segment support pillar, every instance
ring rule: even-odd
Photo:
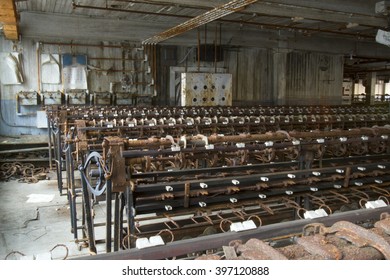
[[[375,87],[377,80],[377,73],[375,72],[371,72],[367,74],[366,85],[365,83],[366,91],[366,105],[373,105],[375,101]]]
[[[273,56],[273,82],[272,87],[273,99],[274,105],[287,105],[286,77],[287,63],[287,56],[290,50],[282,49],[274,49]]]

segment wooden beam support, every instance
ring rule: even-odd
[[[19,31],[18,26],[19,20],[18,15],[16,9],[15,2],[12,0],[0,0],[0,21],[3,25],[3,29],[4,33],[6,39],[11,40],[18,40],[19,36]]]
[[[4,24],[2,25],[12,24],[16,24],[17,22],[16,18],[12,16],[8,15],[1,15],[0,13],[0,22]]]

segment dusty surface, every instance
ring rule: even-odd
[[[80,252],[77,245],[74,241],[73,236],[70,230],[69,205],[66,196],[60,196],[57,187],[57,180],[42,180],[35,184],[19,183],[14,180],[6,182],[0,182],[0,259],[4,259],[6,255],[13,251],[17,251],[29,256],[47,253],[58,244],[64,244],[69,250],[69,258],[84,255],[89,255],[88,249],[82,249]],[[64,246],[55,248],[51,253],[52,259],[62,259],[66,254],[66,250]],[[31,195],[49,199],[52,198],[50,202],[27,202]],[[12,254],[7,259],[19,259],[20,255],[16,254]],[[97,214],[101,212],[97,206]],[[51,178],[56,178],[52,174]]]

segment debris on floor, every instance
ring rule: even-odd
[[[36,183],[40,180],[44,180],[47,179],[47,170],[43,167],[36,167],[30,163],[25,163],[15,162],[13,163],[5,163],[0,166],[0,181],[6,181],[16,179],[20,182],[31,183]]]

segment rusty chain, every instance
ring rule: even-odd
[[[40,180],[43,180],[47,178],[47,171],[45,168],[41,167],[36,168],[32,163],[28,163],[23,164],[19,162],[12,163],[5,163],[0,166],[0,181],[7,181],[13,179],[18,179],[18,182],[31,183],[36,183]]]

